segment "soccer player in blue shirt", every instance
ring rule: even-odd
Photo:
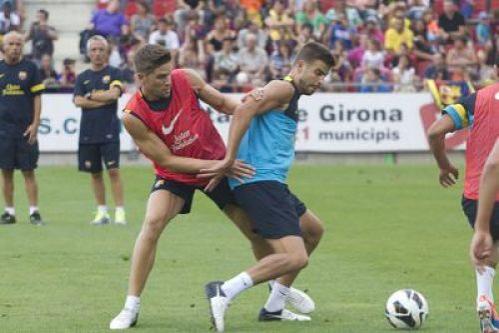
[[[273,253],[261,259],[258,263],[225,282],[215,281],[209,283],[204,287],[208,298],[213,324],[218,332],[224,331],[224,315],[229,303],[239,294],[254,285],[287,275],[274,284],[272,291],[264,307],[260,310],[259,321],[285,320],[306,321],[311,317],[296,314],[284,309],[285,299],[291,285],[301,269],[307,265],[310,252],[303,239],[299,219],[306,214],[312,214],[305,206],[288,188],[286,181],[289,169],[294,159],[294,145],[298,119],[298,100],[301,95],[311,95],[317,90],[335,62],[326,46],[313,42],[305,45],[298,54],[289,75],[282,80],[273,80],[263,88],[253,91],[235,111],[231,123],[226,157],[213,168],[201,171],[204,176],[214,177],[208,186],[209,189],[236,160],[242,160],[255,167],[255,176],[242,182],[235,180],[230,182],[237,203],[250,217],[253,222],[255,231],[266,240]]]

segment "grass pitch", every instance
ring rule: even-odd
[[[296,287],[307,290],[316,302],[317,308],[310,323],[258,323],[255,318],[266,299],[267,287],[256,287],[240,296],[227,312],[226,332],[394,332],[383,317],[385,299],[395,290],[410,287],[422,292],[429,301],[430,315],[422,332],[479,332],[474,311],[475,285],[467,254],[470,230],[460,209],[461,184],[447,191],[438,186],[436,168],[429,166],[322,166],[299,165],[294,168],[290,180],[291,189],[325,222],[327,232],[309,265],[296,282]],[[127,167],[123,169],[129,225],[124,227],[114,225],[95,227],[89,225],[94,207],[88,175],[77,173],[74,168],[44,167],[38,171],[42,214],[49,224],[43,228],[27,224],[27,208],[21,176],[16,174],[17,225],[0,227],[0,332],[108,332],[109,321],[120,311],[125,295],[132,248],[144,214],[145,201],[154,177],[149,167]],[[154,269],[142,298],[142,307],[138,325],[132,332],[208,332],[210,327],[203,286],[208,280],[229,278],[253,262],[248,243],[208,199],[198,192],[191,215],[176,218],[162,236]]]

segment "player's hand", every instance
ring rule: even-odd
[[[32,124],[28,126],[28,127],[24,133],[24,137],[28,137],[28,143],[32,145],[33,144],[37,141],[38,125],[39,124]]]
[[[232,166],[235,162],[234,160],[224,159],[223,160],[215,161],[213,165],[209,168],[203,169],[200,170],[197,176],[199,178],[213,178],[219,176],[224,175],[230,170]]]
[[[457,179],[458,179],[459,173],[458,169],[453,166],[454,165],[450,165],[446,168],[440,170],[439,180],[440,184],[444,187],[448,187],[453,185],[455,184]]]
[[[230,169],[226,172],[226,176],[230,178],[233,178],[237,180],[242,183],[243,183],[243,178],[251,178],[255,175],[255,170],[252,166],[247,164],[240,160],[236,160]]]
[[[476,230],[473,236],[470,247],[470,255],[472,263],[476,267],[479,272],[483,272],[483,268],[488,262],[488,260],[491,256],[494,250],[493,240],[490,232]]]

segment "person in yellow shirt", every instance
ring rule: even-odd
[[[397,53],[401,50],[401,45],[404,44],[411,50],[413,47],[413,40],[414,36],[412,31],[405,27],[404,20],[400,19],[395,19],[393,27],[388,29],[385,34],[385,48],[388,52]]]

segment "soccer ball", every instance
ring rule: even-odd
[[[420,293],[411,289],[404,289],[394,292],[388,299],[386,304],[385,315],[388,321],[394,328],[405,329],[417,329],[421,327],[426,319],[429,311],[427,302],[424,296]]]

